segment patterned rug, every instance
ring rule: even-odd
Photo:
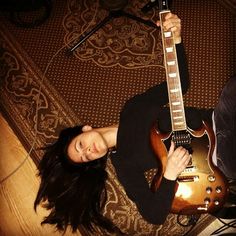
[[[160,34],[159,30],[124,16],[113,18],[76,49],[71,56],[65,52],[75,45],[81,36],[92,29],[110,13],[101,7],[98,1],[86,0],[82,1],[68,0],[66,1],[53,1],[53,10],[48,20],[39,27],[31,29],[19,28],[9,22],[6,13],[1,13],[0,37],[0,71],[1,111],[27,150],[31,151],[32,143],[36,141],[31,155],[37,165],[42,153],[37,149],[52,142],[63,127],[84,123],[99,126],[112,124],[118,121],[120,109],[126,100],[133,95],[144,91],[151,86],[164,80],[163,58]],[[232,75],[236,73],[235,50],[236,27],[234,2],[224,1],[189,1],[177,0],[172,2],[171,8],[173,12],[178,14],[182,20],[184,42],[188,59],[191,79],[191,87],[185,98],[185,104],[189,106],[206,107],[214,107],[224,84]],[[115,177],[115,172],[109,162],[108,169],[110,176],[108,183],[109,200],[104,213],[110,218],[129,235],[182,235],[190,229],[176,224],[176,215],[170,214],[166,222],[162,227],[150,225],[142,219],[133,203],[129,200]],[[158,12],[156,7],[144,14],[140,9],[149,1],[143,1],[134,0],[129,2],[124,11],[147,20],[154,22],[158,19]],[[208,215],[204,215],[190,234],[195,235],[214,219]],[[101,229],[97,228],[100,235],[106,234]],[[90,234],[81,228],[82,235]],[[30,17],[28,12],[25,17]]]

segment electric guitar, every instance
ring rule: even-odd
[[[221,208],[224,203],[228,193],[228,187],[226,178],[220,170],[213,164],[212,157],[215,146],[215,136],[211,126],[204,121],[199,129],[193,130],[187,127],[184,108],[178,65],[174,37],[171,31],[165,31],[162,26],[165,16],[169,13],[167,1],[159,0],[160,17],[163,49],[169,101],[172,129],[171,133],[161,133],[157,123],[152,127],[150,136],[153,149],[157,157],[157,161],[159,162],[158,171],[152,182],[152,190],[156,191],[159,186],[166,167],[169,146],[172,139],[177,147],[182,146],[189,150],[191,155],[191,159],[184,171],[178,176],[177,180],[175,196],[172,204],[171,213],[186,214],[211,213]]]

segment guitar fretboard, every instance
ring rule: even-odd
[[[164,56],[164,60],[166,72],[166,76],[168,88],[169,102],[171,118],[172,127],[172,131],[186,130],[187,127],[186,124],[184,108],[182,93],[181,84],[178,65],[176,50],[173,33],[170,31],[165,31],[162,26],[162,23],[164,20],[165,15],[169,13],[169,11],[163,11],[161,12],[160,13],[160,18],[162,37],[163,48]]]

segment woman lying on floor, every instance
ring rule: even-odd
[[[35,208],[42,202],[47,202],[47,209],[51,210],[50,214],[45,219],[43,223],[55,224],[59,230],[63,230],[70,225],[75,232],[80,224],[91,230],[93,224],[102,226],[110,231],[115,231],[116,227],[101,214],[105,202],[104,194],[107,175],[105,170],[108,152],[114,150],[109,156],[116,171],[119,180],[123,186],[128,196],[136,205],[143,218],[153,224],[163,224],[170,211],[175,192],[176,179],[189,163],[190,157],[189,152],[182,146],[175,148],[173,141],[169,150],[166,168],[158,191],[154,193],[150,190],[149,186],[144,176],[144,172],[157,166],[156,158],[150,143],[150,131],[154,121],[158,119],[165,129],[165,119],[166,110],[162,108],[168,103],[167,83],[163,82],[151,88],[144,93],[135,96],[127,101],[120,114],[119,124],[107,127],[95,128],[88,125],[72,127],[61,131],[59,138],[55,143],[45,149],[45,153],[39,165],[39,175],[41,179],[41,184],[35,202]],[[232,162],[230,153],[235,153],[236,142],[231,136],[235,134],[236,82],[233,78],[226,86],[214,113],[214,121],[218,143],[218,154],[224,156],[224,163],[220,158],[217,163],[228,177],[236,178],[233,166],[235,167],[236,159]],[[181,22],[177,15],[168,13],[163,24],[166,29],[173,31],[176,47],[183,95],[187,91],[189,84],[187,66],[184,49],[181,40]],[[201,112],[196,109],[186,109],[187,122],[191,129],[198,128],[202,122],[201,117],[207,115],[211,121],[212,111]]]

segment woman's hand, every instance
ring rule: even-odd
[[[165,17],[165,19],[163,23],[164,30],[171,30],[174,36],[174,40],[175,44],[181,43],[181,22],[180,18],[176,15],[172,13],[168,13]],[[157,21],[157,26],[160,26],[160,21]]]
[[[190,160],[190,155],[188,151],[184,148],[182,147],[178,147],[176,150],[175,147],[174,142],[171,142],[171,145],[169,150],[167,163],[165,172],[164,173],[164,177],[167,179],[172,180],[176,180],[178,176],[186,167]]]

